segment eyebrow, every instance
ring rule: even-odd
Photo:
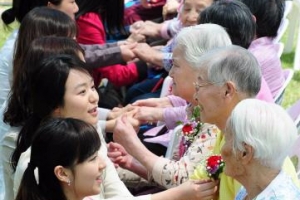
[[[88,85],[87,83],[82,83],[80,84],[79,84],[75,86],[75,90],[81,87]],[[91,78],[90,83],[92,83],[94,81],[93,78]]]

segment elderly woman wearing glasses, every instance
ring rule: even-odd
[[[213,50],[205,54],[200,59],[190,59],[189,63],[196,63],[198,66],[198,77],[195,98],[197,100],[201,113],[201,121],[208,123],[215,124],[222,131],[218,134],[216,143],[212,153],[219,154],[225,142],[224,132],[227,120],[238,103],[245,99],[254,98],[260,88],[261,74],[257,61],[251,53],[245,49],[235,46],[230,46],[232,47],[221,48]],[[220,199],[234,199],[240,188],[240,184],[223,173],[221,175],[220,182],[219,195]],[[283,158],[282,170],[291,176],[295,184],[299,186],[294,167],[289,158]],[[277,151],[273,151],[271,152],[277,155]],[[278,142],[275,139],[273,144]],[[259,118],[258,113],[255,117]],[[253,175],[253,178],[259,178]],[[232,169],[236,171],[240,169]],[[237,134],[244,134],[240,132]],[[286,131],[280,132],[285,133]]]
[[[225,174],[232,177],[241,183],[245,187],[241,189],[236,197],[236,200],[261,199],[300,199],[300,189],[292,182],[291,177],[281,170],[284,160],[287,156],[289,150],[296,139],[297,135],[297,130],[292,120],[283,109],[283,108],[275,104],[268,103],[253,99],[248,99],[240,102],[233,110],[227,122],[224,134],[225,139],[225,143],[221,150],[222,156],[226,164],[224,170]]]
[[[184,61],[186,65],[194,66],[198,69],[195,72],[197,76],[195,99],[195,104],[200,107],[201,117],[201,121],[205,123],[215,124],[222,131],[217,134],[217,139],[212,151],[215,154],[220,154],[220,151],[225,142],[223,132],[225,129],[226,122],[235,106],[242,100],[255,97],[260,89],[261,83],[261,74],[259,66],[254,56],[244,48],[236,46],[230,46],[213,50],[206,53],[201,56],[197,56],[196,52],[190,51],[174,52],[173,58],[176,67],[176,62],[180,62]],[[135,140],[136,134],[130,130],[130,125],[123,119],[119,119],[116,126],[116,130],[113,136],[125,146],[127,151],[131,154],[146,167],[153,174],[154,166],[159,164],[159,160],[143,149],[146,149]],[[219,199],[226,200],[230,200],[234,199],[241,186],[238,182],[222,173],[220,178],[219,193]],[[281,169],[291,175],[296,185],[299,185],[294,167],[290,160],[286,158]],[[177,53],[184,56],[176,58]]]

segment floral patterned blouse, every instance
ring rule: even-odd
[[[216,140],[217,134],[220,130],[214,125],[208,124],[204,124],[200,132],[195,136],[194,140],[185,153],[180,159],[176,159],[176,155],[178,155],[179,147],[176,154],[176,151],[173,156],[173,160],[167,159],[162,157],[158,159],[149,177],[149,180],[154,181],[159,184],[167,188],[169,188],[177,186],[188,180],[190,175],[194,172],[194,170],[201,160],[205,159],[211,154],[215,144]]]

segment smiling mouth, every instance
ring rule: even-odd
[[[95,113],[97,111],[97,107],[94,108],[88,111],[88,113]]]

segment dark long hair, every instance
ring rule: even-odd
[[[18,0],[13,0],[12,5],[12,7],[6,10],[2,13],[1,17],[5,25],[8,25],[12,23],[15,19],[19,22],[21,23],[22,22],[25,15],[32,9],[39,6],[46,6],[48,2],[49,2],[57,6],[61,4],[62,0]]]
[[[16,42],[14,59],[13,60],[13,78],[15,78],[15,74],[19,71],[20,66],[24,61],[24,55],[29,47],[30,43],[35,39],[42,36],[51,36],[49,35],[57,36],[61,36],[66,37],[75,38],[77,34],[77,30],[76,23],[66,14],[58,10],[53,9],[46,7],[36,7],[27,14],[24,18],[21,24],[19,31],[18,37]]]
[[[27,52],[30,47],[31,42],[35,39],[39,37],[52,35],[55,36],[69,37],[72,38],[76,36],[76,25],[74,21],[68,16],[64,13],[60,11],[44,7],[40,7],[34,9],[28,13],[21,25],[18,38],[16,42],[16,46],[14,59],[13,74],[13,82],[11,90],[9,99],[8,106],[4,114],[4,122],[9,124],[12,126],[22,126],[25,120],[28,116],[25,111],[27,106],[20,97],[20,93],[24,92],[23,91],[23,87],[28,83],[24,82],[21,82],[20,76],[24,76],[24,69],[29,67],[31,68],[35,66],[37,62],[42,57],[37,57],[33,61],[26,64],[25,59],[27,59]],[[47,55],[46,49],[50,54],[59,52],[59,49],[51,50],[50,48],[44,47],[46,52],[42,52],[37,56]]]
[[[54,168],[59,165],[72,170],[78,164],[82,163],[99,150],[101,145],[99,136],[95,128],[91,125],[77,119],[68,118],[62,119],[57,118],[55,119],[49,119],[42,124],[36,132],[32,142],[30,163],[24,173],[19,190],[17,195],[16,200],[66,200],[66,197],[58,180],[54,173]],[[34,168],[38,168],[38,173],[39,183],[37,184],[34,173]]]
[[[275,37],[277,36],[277,32],[279,28],[284,14],[285,6],[285,1],[283,0],[242,0],[242,2],[246,4],[248,6],[252,13],[256,18],[256,26],[257,30],[256,31],[257,37]]]
[[[106,33],[113,34],[117,32],[115,31],[120,31],[121,33],[125,33],[124,24],[124,0],[76,0],[76,2],[79,8],[79,10],[76,15],[76,19],[83,15],[89,12],[94,12],[100,15],[103,20],[104,25],[107,27]]]
[[[59,55],[55,55],[44,58],[42,61],[37,63],[35,70],[28,74],[30,78],[29,87],[29,95],[30,95],[28,104],[30,109],[30,113],[25,122],[18,136],[15,152],[14,150],[11,160],[13,170],[15,170],[17,164],[20,156],[31,144],[32,136],[42,121],[43,120],[51,116],[54,110],[60,106],[64,106],[65,85],[71,69],[78,70],[88,74],[87,68],[84,62],[80,60],[77,56],[71,55],[66,55],[63,54]]]
[[[249,47],[255,36],[256,30],[256,25],[251,12],[247,6],[241,2],[237,0],[221,0],[215,2],[209,7],[202,11],[199,18],[199,23],[201,24],[208,23],[212,23],[217,24],[223,26],[229,35],[233,44],[241,46],[245,48]]]

